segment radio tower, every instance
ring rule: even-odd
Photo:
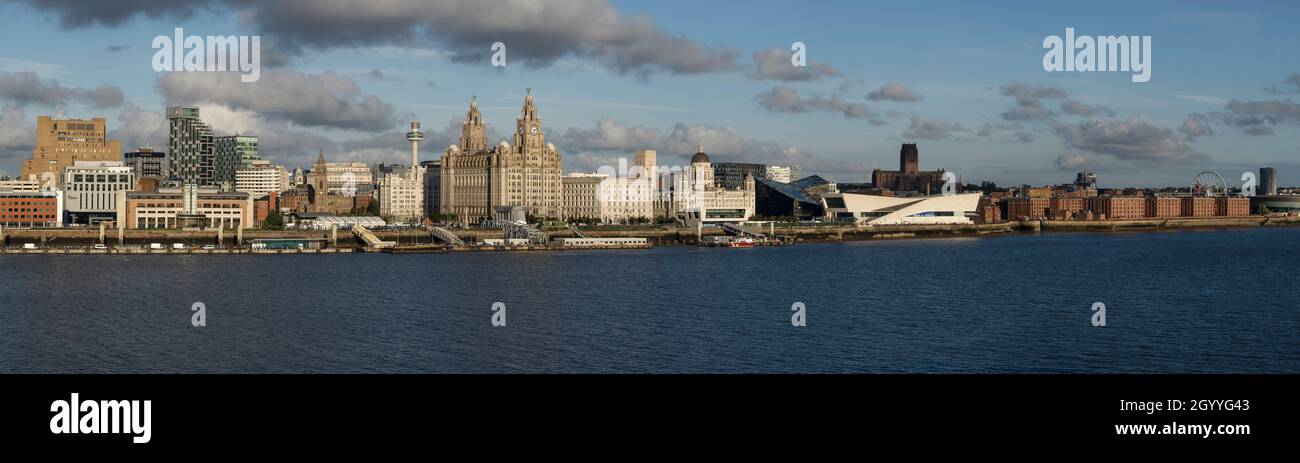
[[[413,179],[416,177],[416,170],[418,167],[418,147],[419,143],[423,138],[423,133],[420,129],[420,122],[416,121],[412,121],[410,124],[410,131],[406,134],[407,138],[412,144],[411,163],[409,167],[409,171]]]

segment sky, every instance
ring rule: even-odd
[[[639,149],[656,149],[662,165],[683,165],[700,144],[713,160],[802,166],[802,171],[842,182],[866,181],[872,168],[897,169],[900,143],[918,143],[922,169],[947,169],[967,183],[1046,185],[1071,182],[1077,170],[1095,170],[1103,187],[1188,185],[1201,170],[1216,170],[1231,182],[1266,165],[1276,166],[1280,185],[1300,185],[1300,2],[1272,2],[812,1],[398,0],[180,0],[164,2],[140,0],[0,0],[0,173],[14,175],[31,152],[37,115],[108,119],[109,134],[126,148],[166,145],[165,105],[196,105],[217,133],[257,135],[264,158],[292,167],[310,167],[320,149],[332,161],[409,162],[406,125],[419,119],[426,132],[420,160],[436,160],[457,137],[472,95],[477,97],[493,143],[509,137],[527,89],[532,88],[548,141],[561,150],[566,172],[593,171]],[[180,28],[188,35],[261,36],[261,77],[256,83],[241,83],[234,72],[155,72],[153,39]],[[1067,27],[1082,35],[1151,36],[1150,81],[1135,84],[1131,72],[1049,72],[1044,69],[1044,38],[1064,35]],[[791,66],[792,43],[804,43],[806,67]],[[505,67],[492,66],[493,42],[505,43]]]

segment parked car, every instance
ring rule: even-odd
[[[163,249],[163,246],[159,243],[151,243],[150,242],[149,249],[154,250],[159,250]]]
[[[106,245],[102,244],[94,244],[92,249],[100,250],[104,250],[108,249]]]
[[[186,249],[186,245],[182,243],[173,243],[172,245],[172,249],[179,250],[181,250]]]
[[[37,248],[36,244],[32,243],[26,243],[24,244],[23,245],[23,249],[28,250],[32,250],[37,249]]]
[[[216,249],[216,246],[212,245],[203,245],[202,248],[204,250],[212,250]]]

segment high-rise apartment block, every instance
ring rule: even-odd
[[[199,108],[182,106],[167,107],[166,114],[170,124],[168,146],[168,161],[171,177],[185,184],[208,185],[214,184],[214,141],[211,128],[200,119]]]

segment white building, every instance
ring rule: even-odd
[[[588,218],[597,219],[604,223],[630,223],[640,220],[653,220],[655,216],[655,203],[657,198],[656,155],[655,150],[637,150],[634,156],[634,165],[629,168],[625,158],[620,158],[618,167],[603,166],[595,173],[573,173],[562,178],[562,206],[564,218]]]
[[[272,192],[277,193],[283,192],[289,189],[291,184],[290,173],[285,167],[271,164],[268,160],[254,160],[246,167],[242,167],[235,172],[235,191],[247,193],[254,199],[263,197]]]
[[[35,180],[7,179],[9,180],[0,180],[0,193],[37,193],[42,191],[41,183]]]
[[[691,166],[687,171],[662,173],[666,179],[661,189],[656,206],[657,215],[681,218],[685,212],[692,211],[706,223],[717,222],[744,222],[755,214],[756,204],[755,180],[752,175],[746,175],[741,189],[727,189],[715,184],[715,173],[709,158],[701,146],[691,159]]]
[[[767,178],[778,182],[789,183],[800,178],[800,165],[792,165],[790,166],[767,166],[766,171]]]
[[[874,195],[847,193],[830,193],[822,197],[827,219],[838,221],[851,221],[860,226],[897,225],[973,224],[969,215],[976,213],[981,193],[975,193],[940,196],[906,197],[891,197]]]
[[[116,220],[118,192],[134,190],[135,184],[135,177],[133,168],[118,161],[77,161],[65,169],[63,181],[65,210],[70,223],[94,223],[104,220]]]
[[[390,217],[397,223],[414,223],[420,221],[424,216],[424,168],[418,166],[413,169],[408,167],[394,167],[392,171],[383,175],[378,186],[378,196],[381,216]]]
[[[424,198],[424,181],[425,169],[418,164],[418,145],[423,137],[419,122],[412,121],[406,138],[412,143],[411,162],[405,169],[395,167],[389,172],[383,175],[379,183],[379,203],[381,216],[391,217],[398,222],[418,223],[425,217]]]

